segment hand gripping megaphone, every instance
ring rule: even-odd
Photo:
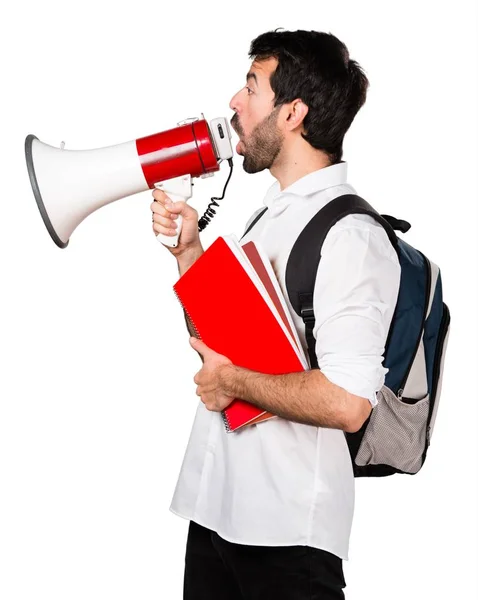
[[[27,135],[25,142],[25,152],[28,171],[34,195],[43,220],[54,242],[61,248],[65,248],[73,231],[86,217],[99,208],[119,199],[156,187],[162,189],[174,202],[180,200],[187,201],[192,195],[192,177],[210,177],[220,169],[220,164],[224,159],[230,163],[231,171],[226,186],[232,172],[232,157],[231,134],[227,120],[221,117],[212,120],[209,125],[202,114],[201,118],[188,119],[179,123],[176,128],[117,145],[89,150],[64,150],[64,143],[58,148],[45,144],[33,135]],[[177,247],[183,221],[180,215],[177,220],[177,234],[173,236],[157,235],[158,240],[169,247]],[[199,224],[199,231],[204,228],[214,212],[210,206]]]

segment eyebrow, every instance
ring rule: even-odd
[[[256,74],[252,72],[249,72],[246,77],[246,81],[250,80],[248,79],[252,79],[254,80],[256,85],[258,86],[258,82]]]

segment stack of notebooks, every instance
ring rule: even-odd
[[[304,371],[310,368],[299,339],[279,284],[266,254],[258,242],[251,242],[241,245],[233,234],[217,239],[172,287],[176,295],[195,330],[196,336],[214,351],[229,358],[234,365],[265,374],[281,374]],[[246,425],[256,424],[275,416],[237,397],[222,413],[227,432],[236,431]]]

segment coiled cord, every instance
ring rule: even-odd
[[[226,190],[228,184],[232,175],[233,169],[233,162],[232,158],[228,158],[228,163],[230,167],[230,172],[225,184],[222,195],[221,197],[213,197],[206,210],[203,216],[199,219],[198,224],[198,228],[199,232],[203,231],[212,219],[216,212],[212,207],[215,206],[219,206],[216,200],[223,200]]]

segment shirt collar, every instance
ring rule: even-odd
[[[281,192],[279,181],[275,181],[269,189],[264,199],[263,204],[268,207],[282,203],[286,196],[291,195],[306,196],[347,182],[347,163],[343,160],[342,162],[319,169],[308,174],[295,181]]]

